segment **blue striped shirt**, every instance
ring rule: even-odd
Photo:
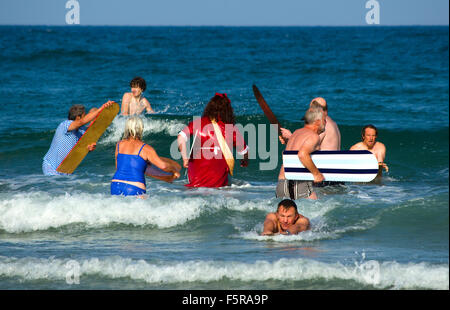
[[[63,174],[56,171],[57,168],[76,144],[86,130],[86,127],[84,126],[72,131],[68,131],[69,126],[74,121],[70,120],[66,120],[61,123],[57,128],[55,133],[50,147],[47,153],[44,157],[42,166],[44,175],[54,175]]]

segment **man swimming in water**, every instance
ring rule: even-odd
[[[357,143],[350,148],[350,150],[368,150],[373,153],[376,157],[379,164],[379,168],[378,173],[376,178],[382,177],[382,169],[384,168],[387,173],[389,170],[388,166],[384,162],[386,154],[386,148],[384,144],[380,142],[376,141],[378,134],[377,128],[373,125],[369,124],[369,125],[364,126],[361,132],[362,142]]]
[[[147,113],[155,113],[150,104],[148,100],[142,95],[146,88],[146,83],[144,79],[140,77],[136,77],[130,82],[131,92],[125,93],[122,100],[121,113],[123,115],[138,115],[142,113],[145,109]]]
[[[268,214],[264,222],[264,227],[262,235],[268,235],[281,234],[285,235],[296,234],[310,229],[310,222],[308,218],[298,213],[297,206],[293,200],[286,199],[281,201],[278,205],[277,212],[273,212]]]

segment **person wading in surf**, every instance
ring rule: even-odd
[[[143,98],[143,93],[146,89],[146,83],[144,79],[140,77],[136,77],[130,82],[131,92],[125,93],[122,100],[121,113],[123,115],[138,115],[142,113],[145,109],[147,113],[155,113],[151,106],[149,101],[144,97]]]
[[[235,118],[230,99],[228,98],[227,94],[216,93],[206,106],[202,117],[196,119],[188,124],[178,135],[178,144],[183,160],[183,165],[187,170],[189,183],[184,186],[190,187],[222,187],[228,185],[228,174],[233,175],[234,159],[231,151],[234,146],[238,153],[244,157],[241,161],[241,167],[248,167],[248,148],[240,132],[235,126]],[[192,154],[187,154],[186,144],[192,134],[194,138]]]
[[[49,149],[43,159],[42,168],[44,175],[67,175],[67,174],[56,171],[58,167],[66,157],[87,129],[84,125],[94,120],[101,111],[101,108],[105,108],[113,104],[113,101],[107,101],[100,109],[92,108],[87,115],[84,106],[79,104],[73,105],[68,112],[68,119],[58,125]],[[96,143],[93,143],[87,146],[89,152],[96,149]]]
[[[112,195],[137,196],[143,196],[146,192],[145,173],[148,165],[154,165],[160,169],[167,172],[173,173],[174,180],[180,176],[177,167],[164,161],[159,157],[154,148],[142,141],[143,137],[144,124],[141,118],[137,116],[132,116],[126,121],[123,139],[117,143],[115,153],[116,171],[111,181],[110,190]]]
[[[325,131],[319,135],[320,137],[320,150],[340,150],[341,146],[341,135],[338,127],[336,123],[328,114],[328,108],[327,103],[325,99],[321,97],[317,97],[312,100],[309,107],[317,106],[321,106],[323,109],[326,116],[326,122]],[[289,130],[284,128],[280,128],[282,133],[282,137],[280,139],[281,143],[285,144],[293,134]]]
[[[287,199],[283,199],[278,205],[277,212],[267,214],[264,224],[262,235],[268,235],[281,234],[285,235],[296,234],[310,229],[310,222],[308,218],[298,213],[297,206],[293,200]]]
[[[387,173],[389,171],[389,167],[384,162],[386,155],[386,148],[384,144],[380,142],[376,141],[378,134],[377,128],[373,125],[369,124],[369,125],[364,126],[361,132],[362,142],[357,143],[350,148],[350,150],[368,150],[373,153],[376,157],[378,161],[379,166],[378,173],[376,179],[379,179],[382,175],[382,169],[384,168]]]
[[[325,99],[321,97],[318,97],[313,99],[310,103],[310,107],[321,107],[326,115],[326,122],[325,131],[319,135],[320,139],[320,145],[319,150],[324,151],[336,151],[340,150],[341,146],[341,135],[338,126],[334,120],[328,115],[328,108],[327,103]],[[288,141],[292,134],[288,129],[280,128],[282,135],[280,138],[280,142],[284,144]],[[345,184],[342,182],[325,181],[318,183],[313,183],[313,186],[318,187],[333,185],[340,185]]]
[[[303,118],[305,122],[304,127],[295,131],[290,138],[286,146],[286,151],[298,151],[298,156],[304,167],[310,171],[314,178],[314,182],[317,183],[324,181],[324,177],[312,160],[310,154],[314,151],[318,150],[320,146],[320,139],[319,134],[325,130],[326,122],[326,115],[321,107],[310,107],[306,112]],[[276,191],[276,198],[283,198],[285,197],[293,199],[304,198],[317,199],[317,196],[312,187],[313,182],[309,181],[285,180],[284,167],[283,165],[280,170]]]

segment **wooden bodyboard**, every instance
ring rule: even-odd
[[[378,170],[378,162],[374,154],[366,150],[355,150],[351,151],[316,151],[311,153],[312,160],[316,166],[323,175],[326,181],[347,182],[370,182],[377,176]],[[289,180],[299,180],[314,181],[313,175],[302,164],[298,156],[298,151],[283,151],[283,164],[285,172],[285,178]]]
[[[120,110],[119,104],[114,103],[110,106],[103,109],[91,123],[85,132],[78,141],[58,167],[56,170],[59,172],[63,173],[72,174],[75,170],[85,157],[89,151],[88,152],[87,146],[97,141],[102,135],[111,123]]]
[[[165,170],[160,169],[154,165],[148,165],[146,169],[145,174],[146,176],[150,177],[170,183],[172,183],[174,179],[174,174],[169,172],[163,171]],[[171,159],[163,157],[160,157],[162,160],[170,164],[174,165],[177,169],[178,173],[181,169],[181,166],[175,161]]]
[[[254,95],[257,100],[257,101],[264,113],[267,118],[271,124],[277,125],[278,131],[278,132],[281,136],[281,125],[272,111],[266,102],[256,85],[252,86],[254,94]]]

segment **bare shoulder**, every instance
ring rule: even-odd
[[[352,150],[361,150],[365,149],[363,144],[364,143],[360,142],[355,144],[349,149]]]
[[[386,148],[384,144],[378,141],[377,141],[374,147],[374,149],[381,150],[385,150]]]
[[[145,144],[144,148],[143,146],[143,151],[148,152],[153,152],[154,150],[154,148],[148,144]]]
[[[129,99],[132,95],[132,93],[128,92],[127,92],[123,94],[123,100],[125,100]]]
[[[336,122],[329,116],[327,116],[327,125],[329,123],[335,126],[337,126]]]
[[[297,224],[305,225],[308,226],[310,222],[308,218],[304,216],[300,216],[296,223]]]
[[[310,221],[307,217],[301,216],[300,216],[298,220],[297,220],[295,224],[298,228],[299,226],[300,231],[302,231],[310,229]]]
[[[326,125],[325,130],[327,130],[335,132],[339,132],[339,129],[337,123],[332,119],[328,116],[327,123],[327,125],[329,124],[329,126],[327,126]]]
[[[270,212],[272,213],[268,213],[266,216],[266,217],[265,221],[266,220],[276,221],[277,220],[276,215],[274,212]]]
[[[304,137],[305,137],[303,141],[304,141],[302,147],[305,146],[306,146],[310,147],[314,149],[318,149],[320,146],[321,139],[319,135],[320,134],[318,134],[314,132],[307,132]]]

